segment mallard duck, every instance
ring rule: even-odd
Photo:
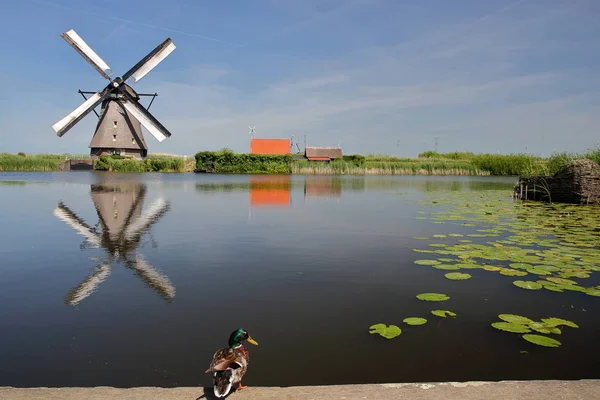
[[[259,345],[256,341],[252,339],[245,329],[237,329],[230,334],[229,341],[229,347],[217,350],[214,354],[209,368],[204,373],[213,372],[213,389],[215,396],[220,398],[228,395],[233,385],[238,384],[238,389],[243,389],[248,387],[242,385],[241,380],[247,370],[250,358],[249,353],[243,344],[246,341],[254,345]]]

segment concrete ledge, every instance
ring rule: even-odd
[[[232,400],[278,400],[295,399],[318,400],[365,400],[409,399],[414,400],[524,400],[552,399],[585,400],[600,399],[600,380],[578,380],[576,381],[522,381],[476,382],[423,383],[326,386],[312,386],[280,388],[276,387],[251,387],[232,394],[228,398]],[[77,399],[96,400],[114,399],[125,400],[145,400],[149,399],[182,400],[214,399],[211,388],[196,388],[192,387],[170,388],[141,387],[124,389],[108,387],[80,388],[22,388],[0,387],[0,400],[31,400],[35,399],[54,400],[73,400]]]

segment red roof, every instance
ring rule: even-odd
[[[290,139],[281,139],[251,138],[251,146],[250,153],[255,154],[290,154]]]

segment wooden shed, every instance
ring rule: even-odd
[[[308,145],[305,149],[305,156],[308,160],[313,161],[331,161],[337,158],[342,158],[343,156],[342,151],[340,147],[308,147]]]
[[[515,198],[523,200],[529,200],[548,201],[561,203],[584,204],[591,204],[600,205],[600,165],[593,161],[588,159],[577,159],[568,163],[552,176],[536,176],[525,178],[521,178],[515,188]]]
[[[250,154],[289,154],[291,153],[290,149],[291,139],[279,139],[257,138],[251,138]]]

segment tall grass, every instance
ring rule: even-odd
[[[150,156],[143,160],[128,159],[120,157],[110,156],[101,156],[95,166],[96,170],[104,171],[123,172],[184,172],[184,161],[182,157],[160,156]]]
[[[43,172],[60,170],[59,163],[64,162],[66,158],[72,158],[68,155],[52,155],[48,154],[38,155],[29,155],[22,153],[16,154],[0,153],[0,171],[24,171]]]
[[[316,174],[331,175],[335,174],[358,175],[489,175],[489,173],[481,170],[468,163],[440,161],[424,162],[412,160],[402,161],[370,161],[368,158],[364,167],[359,167],[340,160],[336,160],[330,163],[313,162],[305,160],[300,160],[293,163],[292,168],[292,173],[299,174]]]

